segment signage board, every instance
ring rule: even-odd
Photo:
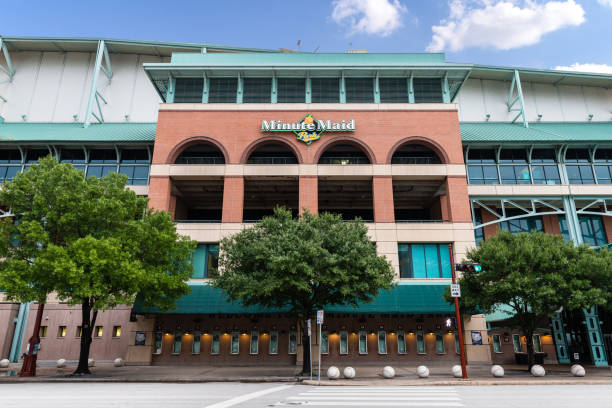
[[[451,283],[450,288],[451,297],[461,297],[460,285],[458,284],[452,284]]]
[[[307,329],[308,335],[310,338],[311,334],[311,321],[309,318],[307,321]]]
[[[324,321],[324,310],[318,310],[317,313],[317,321],[316,319],[317,324],[322,324]]]
[[[342,120],[338,122],[330,120],[316,120],[312,114],[308,113],[300,120],[296,122],[284,122],[281,120],[261,120],[261,132],[292,132],[296,135],[297,139],[309,145],[314,141],[318,140],[323,132],[327,131],[336,132],[350,132],[355,131],[355,119]]]

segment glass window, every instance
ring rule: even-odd
[[[608,166],[596,165],[598,166],[594,166],[598,184],[612,184],[612,177],[610,173],[611,169],[612,171],[612,166]]]
[[[443,336],[441,333],[437,333],[435,334],[436,346],[436,353],[439,354],[444,354],[445,352],[445,348],[444,343]]]
[[[408,83],[406,78],[379,78],[380,103],[409,103],[408,94]]]
[[[113,326],[113,333],[112,337],[117,338],[121,336],[121,326]]]
[[[19,150],[15,149],[1,149],[0,152],[0,164],[21,164],[21,154]]]
[[[348,354],[348,333],[345,331],[340,331],[339,336],[339,352],[342,356]]]
[[[94,176],[100,178],[114,171],[115,173],[117,170],[117,157],[115,149],[91,149],[89,152],[89,165],[87,171],[87,176]]]
[[[67,329],[66,326],[59,326],[58,331],[58,337],[62,338],[66,336]]]
[[[512,233],[529,232],[535,230],[539,232],[543,232],[543,225],[542,218],[538,216],[531,217],[511,220],[507,221],[503,221],[498,224],[500,230],[501,229]],[[513,214],[510,212],[506,214]]]
[[[345,78],[345,83],[346,103],[374,103],[374,78]]]
[[[83,149],[61,149],[60,156],[60,163],[71,163],[73,164],[78,163],[86,163],[85,152]]]
[[[594,160],[597,163],[612,163],[612,149],[607,148],[600,148],[595,151]]]
[[[413,81],[414,95],[415,103],[439,103],[443,102],[442,93],[442,87],[440,78],[414,78]]]
[[[502,148],[500,154],[500,158],[499,163],[527,163],[527,151],[524,149],[514,149]]]
[[[425,348],[424,335],[423,331],[417,331],[416,337],[417,345],[417,353],[420,354],[425,354],[426,352]]]
[[[197,279],[204,279],[209,277],[218,267],[218,244],[198,244],[193,255],[193,267],[194,269],[192,278]]]
[[[201,103],[203,94],[203,84],[204,86],[203,78],[177,78],[175,81],[175,86],[174,103]]]
[[[289,354],[296,354],[297,352],[297,331],[293,330],[289,332]]]
[[[173,347],[172,354],[180,354],[181,350],[182,342],[182,333],[180,332],[175,332],[173,342]]]
[[[516,166],[508,165],[500,165],[499,167],[501,179],[502,184],[531,184],[529,168],[527,165]]]
[[[595,184],[595,181],[591,165],[566,165],[566,170],[568,175],[568,179],[570,184]]]
[[[460,345],[459,336],[456,332],[454,335],[455,343],[455,348],[456,354],[460,354]]]
[[[497,166],[493,165],[468,165],[468,180],[470,184],[499,184],[499,180]]]
[[[213,332],[212,336],[211,347],[211,354],[214,355],[218,355],[220,352],[220,333],[218,332]]]
[[[359,331],[358,335],[359,347],[359,354],[360,354],[364,355],[368,353],[367,340],[367,332],[365,331]]]
[[[258,354],[259,335],[258,331],[253,331],[251,332],[250,341],[250,354]]]
[[[339,82],[340,82],[339,78],[311,78],[311,99],[312,103],[339,103]]]
[[[158,331],[154,333],[154,345],[153,354],[158,355],[162,353],[163,341],[163,333],[160,331]]]
[[[556,163],[556,155],[554,149],[533,149],[531,153],[531,163]]]
[[[22,169],[22,164],[21,151],[14,149],[0,149],[0,183],[3,183],[7,181],[11,181]]]
[[[560,184],[561,182],[559,172],[557,165],[532,165],[532,175],[534,184]]]
[[[387,354],[386,334],[386,331],[379,331],[378,334],[378,353],[381,354]]]
[[[398,331],[397,336],[398,354],[406,354],[406,345],[405,332],[401,331]]]
[[[272,78],[244,78],[243,87],[243,103],[271,103],[271,86]]]
[[[233,356],[239,354],[239,344],[240,334],[235,332],[231,334],[231,345],[230,352]]]
[[[196,332],[193,336],[192,350],[192,354],[200,354],[201,342],[201,334]]]
[[[398,252],[400,263],[400,278],[425,278],[429,279],[442,278],[451,278],[451,270],[450,257],[447,244],[398,244]]]
[[[120,152],[121,157],[119,169],[119,173],[124,174],[128,177],[127,185],[148,185],[149,169],[150,165],[149,154],[146,149],[127,149]]]
[[[273,355],[278,354],[278,332],[276,331],[271,331],[270,333],[269,354]]]
[[[542,352],[541,339],[540,335],[538,334],[534,334],[533,337],[533,342],[534,352],[538,353]]]
[[[78,338],[82,337],[83,329],[82,331],[82,326],[77,326],[76,335],[77,339]]]
[[[494,149],[470,149],[468,153],[468,158],[467,163],[494,164],[496,163],[496,153]]]
[[[499,334],[495,334],[492,336],[493,342],[493,348],[495,353],[500,353],[502,352],[501,345],[500,336]]]
[[[514,334],[512,335],[514,351],[516,353],[520,353],[522,349],[521,346],[520,334]]]
[[[591,246],[599,246],[607,244],[607,239],[605,230],[601,216],[590,216],[580,216],[579,220],[583,241]]]
[[[94,335],[96,337],[102,337],[103,333],[103,326],[95,326]]]
[[[277,78],[277,103],[305,103],[305,78]]]
[[[329,352],[329,336],[327,331],[322,331],[321,334],[321,354],[328,354]]]
[[[478,226],[482,224],[482,216],[481,209],[477,208],[479,209],[474,209],[474,228],[475,242],[477,246],[481,243],[480,242],[484,240],[484,228],[475,228]]]
[[[572,149],[567,149],[566,153],[565,162],[568,163],[590,163],[590,154],[588,149],[578,149],[574,148]]]
[[[28,164],[32,164],[36,163],[42,158],[50,155],[51,154],[48,149],[44,148],[45,149],[41,149],[31,148],[32,149],[27,149],[26,154],[26,158],[25,163]]]
[[[237,86],[238,82],[237,78],[210,78],[209,84],[208,95],[208,103],[236,103],[237,91]]]

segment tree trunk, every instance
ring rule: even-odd
[[[77,368],[73,374],[91,374],[88,363],[90,348],[92,341],[93,328],[97,317],[97,310],[93,310],[93,316],[91,316],[91,307],[89,299],[88,299],[82,303],[82,328],[79,360]]]
[[[302,322],[302,338],[303,360],[303,364],[302,373],[310,373],[310,358],[311,360],[310,351],[310,347],[308,332],[308,319],[304,319]]]
[[[528,362],[528,370],[532,370],[531,369],[534,364],[534,357],[533,336],[533,331],[531,330],[527,330],[525,331],[524,331],[526,339],[526,347]]]

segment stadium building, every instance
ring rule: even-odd
[[[371,240],[395,268],[398,286],[357,309],[337,306],[327,308],[321,347],[323,364],[429,363],[446,364],[458,361],[458,340],[451,306],[440,297],[450,282],[451,264],[462,260],[468,248],[504,229],[515,232],[537,229],[598,248],[612,242],[612,120],[612,75],[579,73],[446,62],[444,54],[300,53],[199,44],[87,39],[0,37],[0,181],[8,180],[49,153],[82,169],[90,177],[114,171],[126,174],[131,189],[150,198],[151,207],[172,212],[179,231],[197,241],[190,294],[178,300],[176,310],[160,314],[132,304],[99,314],[90,356],[99,361],[123,357],[131,364],[300,364],[301,328],[284,311],[241,306],[207,284],[208,272],[217,266],[219,239],[246,228],[281,204],[294,211],[337,212],[347,219],[360,217],[367,222]],[[546,363],[578,361],[606,366],[612,346],[612,319],[594,309],[560,314],[543,323],[534,340],[538,356]],[[468,361],[505,363],[523,360],[526,349],[523,334],[504,325],[509,315],[501,311],[493,315],[463,316]],[[40,360],[78,359],[80,310],[50,298],[44,311]],[[0,357],[18,361],[32,332],[37,305],[5,303],[0,303]]]

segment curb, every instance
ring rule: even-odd
[[[223,382],[258,383],[297,383],[300,381],[293,377],[263,378],[210,378],[201,379],[195,378],[187,378],[183,379],[179,378],[169,379],[140,379],[118,378],[91,378],[75,377],[61,378],[47,377],[25,378],[12,378],[0,378],[0,384],[35,383],[200,383]]]
[[[578,381],[569,379],[565,380],[545,380],[541,381],[535,380],[510,380],[506,381],[486,380],[471,380],[449,380],[428,382],[417,380],[412,380],[408,382],[404,381],[383,380],[361,381],[335,381],[325,380],[320,382],[313,380],[303,380],[302,384],[306,385],[321,386],[377,386],[381,385],[390,386],[486,386],[519,385],[612,385],[612,379],[608,380],[592,380]]]

